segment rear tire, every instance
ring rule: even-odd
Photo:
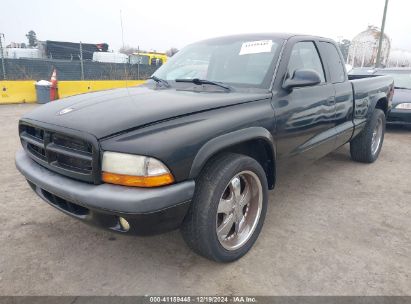
[[[385,131],[386,125],[386,120],[385,113],[380,109],[375,109],[370,120],[369,120],[364,128],[361,133],[350,142],[350,149],[351,157],[354,161],[366,163],[373,163],[378,157],[381,150],[384,138]]]
[[[267,208],[268,192],[267,178],[264,170],[256,160],[247,156],[229,153],[225,153],[214,158],[205,166],[196,182],[196,188],[192,204],[181,228],[182,235],[189,247],[198,254],[215,261],[222,262],[229,262],[237,260],[249,251],[257,239],[262,228]]]

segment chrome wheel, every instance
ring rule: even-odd
[[[380,118],[379,118],[373,131],[371,145],[371,152],[374,156],[377,153],[381,143],[383,131],[383,120]]]
[[[257,175],[250,171],[242,171],[232,178],[226,187],[220,199],[216,217],[216,231],[219,242],[226,250],[236,250],[245,244],[251,237],[258,223],[261,214],[263,197],[262,185]]]

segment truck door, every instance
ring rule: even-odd
[[[354,126],[353,119],[353,93],[352,86],[348,79],[343,62],[344,62],[341,54],[334,44],[326,41],[320,41],[319,44],[320,53],[326,64],[328,71],[328,77],[331,83],[333,84],[335,92],[336,108],[336,148],[346,143],[351,138]]]
[[[290,90],[283,89],[282,84],[285,78],[279,80],[274,86],[273,96],[273,100],[276,118],[276,127],[277,157],[279,160],[283,159],[289,159],[294,163],[298,163],[299,160],[315,160],[323,156],[332,151],[335,147],[335,93],[333,85],[327,81],[324,66],[318,51],[317,44],[313,41],[299,41],[285,50],[277,75],[286,75],[285,77],[290,77],[296,69],[312,69],[318,72],[321,77],[321,83],[317,85],[305,87],[296,87]],[[289,58],[287,63],[284,58]]]

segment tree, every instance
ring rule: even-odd
[[[26,36],[28,40],[29,46],[29,47],[33,47],[37,46],[37,41],[38,43],[37,39],[36,34],[33,30],[30,30]]]
[[[176,54],[179,50],[177,48],[171,47],[170,49],[166,51],[167,56],[170,57],[171,57]]]
[[[138,52],[138,48],[133,47],[126,45],[122,47],[119,50],[119,52],[127,55],[132,55],[130,54],[136,53]]]
[[[347,60],[348,56],[349,48],[351,44],[351,41],[347,39],[344,39],[340,42],[338,42],[338,45],[340,49],[343,56],[345,63]]]

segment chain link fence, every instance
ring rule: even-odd
[[[164,61],[165,54],[157,53],[142,53],[128,55],[120,53],[108,52],[108,44],[88,44],[65,42],[50,41],[40,42],[36,48],[21,48],[5,47],[3,39],[0,39],[0,48],[1,72],[0,79],[9,80],[33,80],[50,79],[53,70],[56,69],[58,80],[143,80],[149,78]]]
[[[4,69],[3,78],[6,80],[31,80],[50,79],[53,70],[56,69],[58,80],[133,80],[146,79],[150,77],[159,66],[129,64],[96,62],[84,60],[85,61],[69,61],[53,59],[30,59],[20,58],[18,59],[4,59]]]

